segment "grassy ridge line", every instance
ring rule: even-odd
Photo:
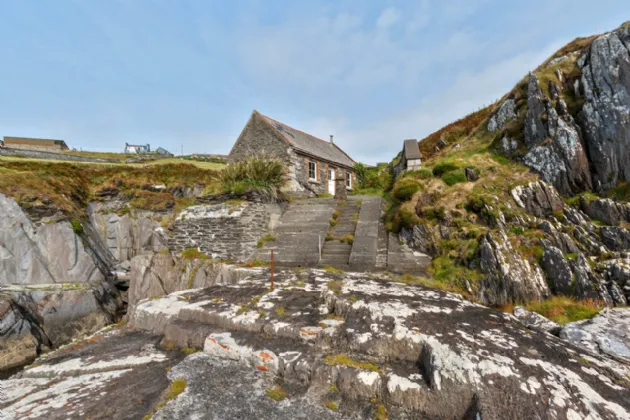
[[[156,165],[179,164],[189,164],[202,169],[211,170],[220,170],[226,167],[225,164],[210,162],[205,162],[190,160],[184,160],[177,158],[169,158],[161,159],[139,163],[126,163],[122,160],[120,163],[110,162],[87,162],[69,161],[16,157],[0,156],[0,163],[4,161],[9,162],[29,162],[52,163],[69,163],[75,165],[117,166],[142,167]]]

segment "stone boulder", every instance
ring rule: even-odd
[[[549,241],[543,239],[542,244],[544,252],[541,262],[541,266],[545,272],[550,283],[552,292],[556,294],[570,295],[572,290],[573,278],[573,274],[569,264],[565,258],[561,250],[552,245]]]
[[[511,190],[511,194],[518,206],[525,209],[529,213],[537,217],[546,217],[550,216],[555,212],[564,210],[565,205],[562,199],[554,187],[542,181],[538,181],[516,187]]]
[[[592,269],[584,254],[579,254],[575,262],[572,267],[575,283],[574,295],[579,299],[586,299],[603,302],[608,305],[612,304],[612,300],[605,285],[602,280]]]
[[[545,317],[537,313],[529,311],[525,308],[521,306],[514,307],[513,315],[527,327],[533,330],[552,334],[553,335],[558,335],[562,327],[557,323],[548,319]]]
[[[602,227],[600,231],[602,238],[603,244],[610,249],[616,251],[626,251],[630,250],[630,230],[625,228],[617,227],[610,227]]]
[[[609,356],[626,363],[630,363],[630,308],[614,308],[612,309],[604,309],[600,314],[589,320],[580,321],[568,324],[560,331],[560,337],[581,348],[585,348],[595,353]]]
[[[604,199],[588,200],[584,197],[581,197],[580,204],[581,210],[590,217],[601,221],[612,226],[618,226],[623,221],[630,222],[630,203],[618,203],[610,199]]]
[[[604,278],[610,283],[615,283],[622,291],[627,301],[630,301],[630,259],[617,259],[615,260],[610,260],[602,262],[604,269]]]
[[[532,264],[521,256],[512,246],[504,231],[487,235],[483,238],[480,248],[480,269],[486,276],[482,283],[480,291],[480,298],[485,304],[496,305],[501,305],[513,302],[528,302],[532,300],[539,300],[549,296],[550,292],[542,271],[537,264]]]
[[[68,343],[75,338],[92,333],[115,321],[119,315],[118,310],[121,306],[118,293],[112,286],[105,282],[94,287],[83,284],[65,284],[0,286],[0,358],[3,362],[0,366],[0,372],[12,369],[30,362],[43,351]]]

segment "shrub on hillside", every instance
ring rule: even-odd
[[[444,174],[459,169],[457,165],[450,163],[440,163],[434,167],[432,172],[435,177],[440,177]]]
[[[414,180],[409,178],[403,178],[396,183],[393,192],[394,197],[400,201],[407,201],[420,189],[420,185]]]
[[[279,190],[285,183],[285,175],[286,171],[283,162],[278,159],[266,157],[265,155],[251,156],[239,162],[233,163],[219,173],[218,177],[222,192],[240,194],[250,190],[255,190],[267,193],[273,196],[277,196]]]
[[[445,173],[441,176],[442,181],[444,181],[447,185],[451,186],[456,184],[458,183],[462,183],[467,181],[465,174],[463,171],[459,170],[460,171],[453,171]]]

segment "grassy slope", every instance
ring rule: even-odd
[[[189,199],[175,199],[169,192],[156,193],[141,189],[145,185],[165,184],[168,189],[181,186],[192,186],[197,183],[204,185],[208,191],[217,188],[217,171],[208,170],[193,164],[186,163],[151,165],[99,164],[87,163],[71,163],[15,158],[0,158],[0,192],[13,198],[24,207],[43,205],[57,207],[73,220],[84,217],[87,203],[97,198],[98,192],[106,188],[116,188],[131,198],[130,205],[134,208],[150,210],[162,210],[170,206],[183,206],[188,204]]]
[[[92,152],[68,152],[65,154],[75,155],[79,155],[86,157],[91,157],[111,159],[120,159],[120,163],[110,163],[86,162],[66,161],[74,165],[118,166],[137,167],[139,168],[154,165],[177,164],[187,164],[195,166],[202,169],[211,170],[221,170],[227,166],[221,163],[207,162],[192,160],[184,160],[177,158],[172,158],[158,159],[140,163],[135,163],[127,164],[123,158],[129,158],[129,155]],[[29,158],[0,156],[0,162],[35,162],[48,163],[63,162],[56,160],[48,160]]]

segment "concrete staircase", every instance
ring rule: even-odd
[[[382,218],[383,203],[381,197],[350,196],[347,200],[339,201],[329,198],[298,199],[290,203],[270,233],[270,238],[256,250],[255,258],[265,261],[269,261],[273,249],[275,265],[282,267],[332,267],[346,271],[389,271],[395,273],[423,274],[432,259],[424,254],[414,251],[401,242],[398,236],[385,230]],[[353,240],[339,241],[340,238],[351,236]],[[336,220],[335,227],[330,224],[332,219]],[[339,216],[332,217],[336,211]],[[328,235],[330,240],[325,240]]]
[[[323,245],[321,259],[319,265],[321,267],[329,266],[344,270],[350,270],[349,261],[353,246],[355,232],[359,218],[362,202],[359,197],[350,197],[346,200],[338,202],[336,209],[331,219],[337,224],[329,229],[329,236]]]
[[[330,226],[329,222],[337,205],[335,199],[320,199],[314,198],[296,200],[290,203],[279,221],[270,234],[275,240],[269,241],[257,250],[256,257],[264,261],[270,261],[270,255],[272,248],[274,251],[274,260],[277,265],[288,267],[316,267],[319,263],[321,246],[323,245]]]

